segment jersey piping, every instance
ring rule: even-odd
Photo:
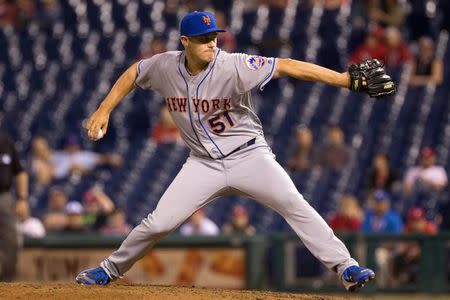
[[[224,156],[223,152],[221,150],[214,141],[211,137],[201,121],[200,114],[199,110],[198,109],[197,114],[198,120],[202,128],[210,140],[218,150],[222,156]],[[198,95],[199,89],[201,85],[211,72],[215,65],[217,58],[220,53],[220,49],[218,49],[218,51],[216,55],[213,63],[211,67],[207,73],[201,81],[197,87],[196,92],[196,97],[198,100]]]
[[[271,70],[267,76],[262,80],[260,84],[258,84],[258,88],[262,91],[263,90],[265,85],[269,82],[272,77],[273,72],[275,67],[276,62],[276,58],[274,58],[273,61]]]
[[[209,152],[203,144],[198,136],[192,121],[191,113],[190,100],[188,83],[187,82],[181,71],[180,65],[181,63],[181,56],[178,65],[178,70],[180,75],[183,79],[185,83],[188,100],[187,103],[188,101],[189,118],[192,129],[199,143],[204,149],[210,158],[212,158]]]

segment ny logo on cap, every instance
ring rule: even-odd
[[[209,16],[202,16],[202,18],[203,22],[209,26],[210,26],[211,22],[211,20]]]

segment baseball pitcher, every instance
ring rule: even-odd
[[[107,131],[110,114],[125,96],[137,87],[157,91],[164,97],[166,105],[191,152],[189,157],[176,177],[160,199],[156,208],[134,228],[118,249],[102,262],[99,267],[82,271],[76,278],[77,283],[105,285],[120,277],[151,249],[156,242],[174,230],[196,211],[222,195],[232,192],[247,196],[274,210],[283,216],[306,246],[325,266],[338,274],[347,290],[352,291],[356,290],[375,277],[374,271],[359,266],[320,215],[314,210],[297,190],[289,176],[277,162],[265,140],[261,123],[252,107],[251,89],[262,89],[270,80],[286,76],[301,80],[310,80],[366,93],[372,97],[381,97],[391,95],[395,92],[395,86],[379,61],[373,59],[350,67],[348,72],[339,73],[310,63],[295,60],[225,52],[216,47],[217,34],[224,31],[217,27],[214,15],[208,12],[194,12],[186,15],[180,23],[181,42],[185,51],[169,51],[135,63],[122,74],[86,125],[87,132],[92,141],[101,138]]]

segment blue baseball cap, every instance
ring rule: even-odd
[[[382,190],[377,190],[374,195],[374,198],[377,202],[388,201],[390,200],[390,195],[386,192]]]
[[[197,36],[207,34],[213,32],[225,32],[226,30],[221,29],[217,27],[216,21],[214,15],[209,12],[200,12],[197,11],[186,14],[181,21],[180,26],[180,34],[183,36]]]

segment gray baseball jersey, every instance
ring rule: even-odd
[[[230,54],[217,48],[215,58],[204,71],[194,76],[190,75],[185,67],[185,53],[180,51],[172,51],[156,55],[148,59],[140,61],[137,66],[138,75],[136,81],[136,85],[145,89],[151,89],[157,91],[164,97],[167,107],[180,131],[183,138],[195,155],[211,157],[215,159],[224,157],[241,145],[255,137],[263,134],[261,123],[252,108],[250,91],[256,87],[262,89],[267,82],[271,79],[277,63],[277,59],[243,54]]]
[[[243,54],[230,54],[217,49],[215,58],[204,71],[192,77],[185,68],[185,52],[167,52],[139,62],[136,84],[142,88],[156,90],[164,96],[167,106],[185,141],[192,151],[190,156],[159,201],[157,206],[128,236],[117,251],[102,262],[101,266],[111,278],[119,278],[160,239],[182,224],[192,214],[218,197],[232,193],[236,193],[247,196],[276,211],[282,215],[312,253],[329,268],[335,270],[341,275],[344,269],[357,263],[350,255],[344,244],[336,237],[331,229],[321,217],[308,203],[298,191],[287,173],[277,162],[263,136],[261,123],[252,109],[250,91],[254,88],[262,88],[272,77],[277,64],[277,59]],[[254,139],[254,144],[244,148],[240,146]]]

